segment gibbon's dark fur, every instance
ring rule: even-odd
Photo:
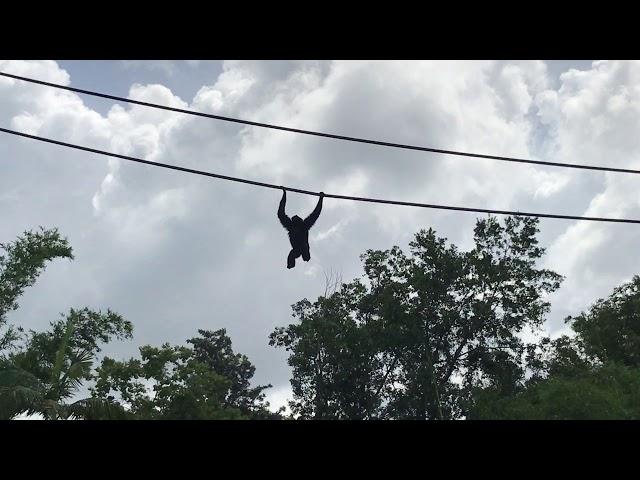
[[[324,197],[324,193],[320,191],[320,197],[316,206],[312,213],[304,220],[296,215],[290,218],[285,214],[286,196],[286,189],[283,188],[283,195],[281,199],[278,211],[278,217],[283,227],[287,230],[292,248],[287,259],[287,269],[295,268],[295,259],[301,256],[306,263],[310,260],[310,253],[308,239],[308,233],[310,228],[314,225],[320,214]]]

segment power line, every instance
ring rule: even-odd
[[[346,200],[426,208],[459,211],[505,215],[563,219],[568,220],[579,220],[622,223],[640,224],[640,220],[566,215],[537,213],[501,210],[440,205],[360,197],[332,194],[325,194],[325,197]],[[129,161],[210,177],[275,189],[282,189],[282,186],[235,177],[228,176],[184,167],[156,162],[73,144],[2,128],[0,128],[0,132],[6,133],[70,148],[122,159]],[[320,196],[317,192],[288,187],[283,187],[290,191],[315,196]]]
[[[410,150],[476,158],[481,158],[516,163],[589,170],[619,173],[640,174],[640,170],[557,162],[553,162],[503,156],[499,156],[442,149],[381,141],[369,139],[319,132],[245,120],[195,111],[160,105],[97,92],[43,81],[7,73],[0,71],[0,76],[6,77],[41,85],[112,100],[175,112],[224,121],[314,136],[367,144]]]

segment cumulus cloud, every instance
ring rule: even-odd
[[[561,86],[557,92],[542,91],[537,102],[542,105],[540,113],[552,127],[559,157],[576,162],[636,169],[640,167],[640,147],[633,139],[640,122],[640,62],[612,62],[598,61],[588,70],[570,70],[561,75]],[[557,269],[567,277],[564,287],[554,298],[557,311],[563,315],[574,313],[600,297],[608,295],[612,288],[640,271],[640,257],[635,253],[640,234],[634,225],[616,225],[586,222],[569,226],[551,243],[547,264]],[[635,177],[617,174],[600,175],[600,183],[580,194],[584,199],[583,215],[640,219],[640,198]],[[584,185],[583,175],[574,174],[571,181]]]

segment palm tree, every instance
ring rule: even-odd
[[[42,352],[27,349],[0,361],[0,419],[11,419],[21,414],[33,415],[37,413],[50,420],[73,419],[117,419],[126,417],[126,411],[118,404],[107,400],[87,398],[68,404],[64,401],[74,396],[84,380],[89,378],[94,358],[92,352],[84,349],[70,348],[70,341],[75,329],[74,317],[72,316],[66,321],[66,327],[55,354],[55,362],[51,368],[47,368]]]

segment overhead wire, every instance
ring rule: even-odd
[[[0,72],[0,76],[13,79],[106,99],[168,111],[258,127],[339,140],[401,149],[475,158],[480,158],[507,162],[576,169],[629,174],[640,174],[640,170],[623,168],[537,160],[507,156],[501,156],[478,153],[458,151],[369,139],[295,128],[272,124],[252,121],[162,105],[73,87],[3,72]]]
[[[0,127],[0,132],[74,149],[148,165],[214,178],[273,189],[280,189],[284,188],[289,191],[314,196],[319,196],[318,192],[268,183],[230,176],[169,164],[161,163],[74,144],[12,130]],[[334,194],[323,194],[327,198],[332,198],[344,200],[425,208],[454,211],[458,211],[504,215],[521,216],[570,220],[576,220],[619,223],[640,224],[640,220],[634,219],[599,217],[553,214],[467,207],[421,203],[353,196]]]

